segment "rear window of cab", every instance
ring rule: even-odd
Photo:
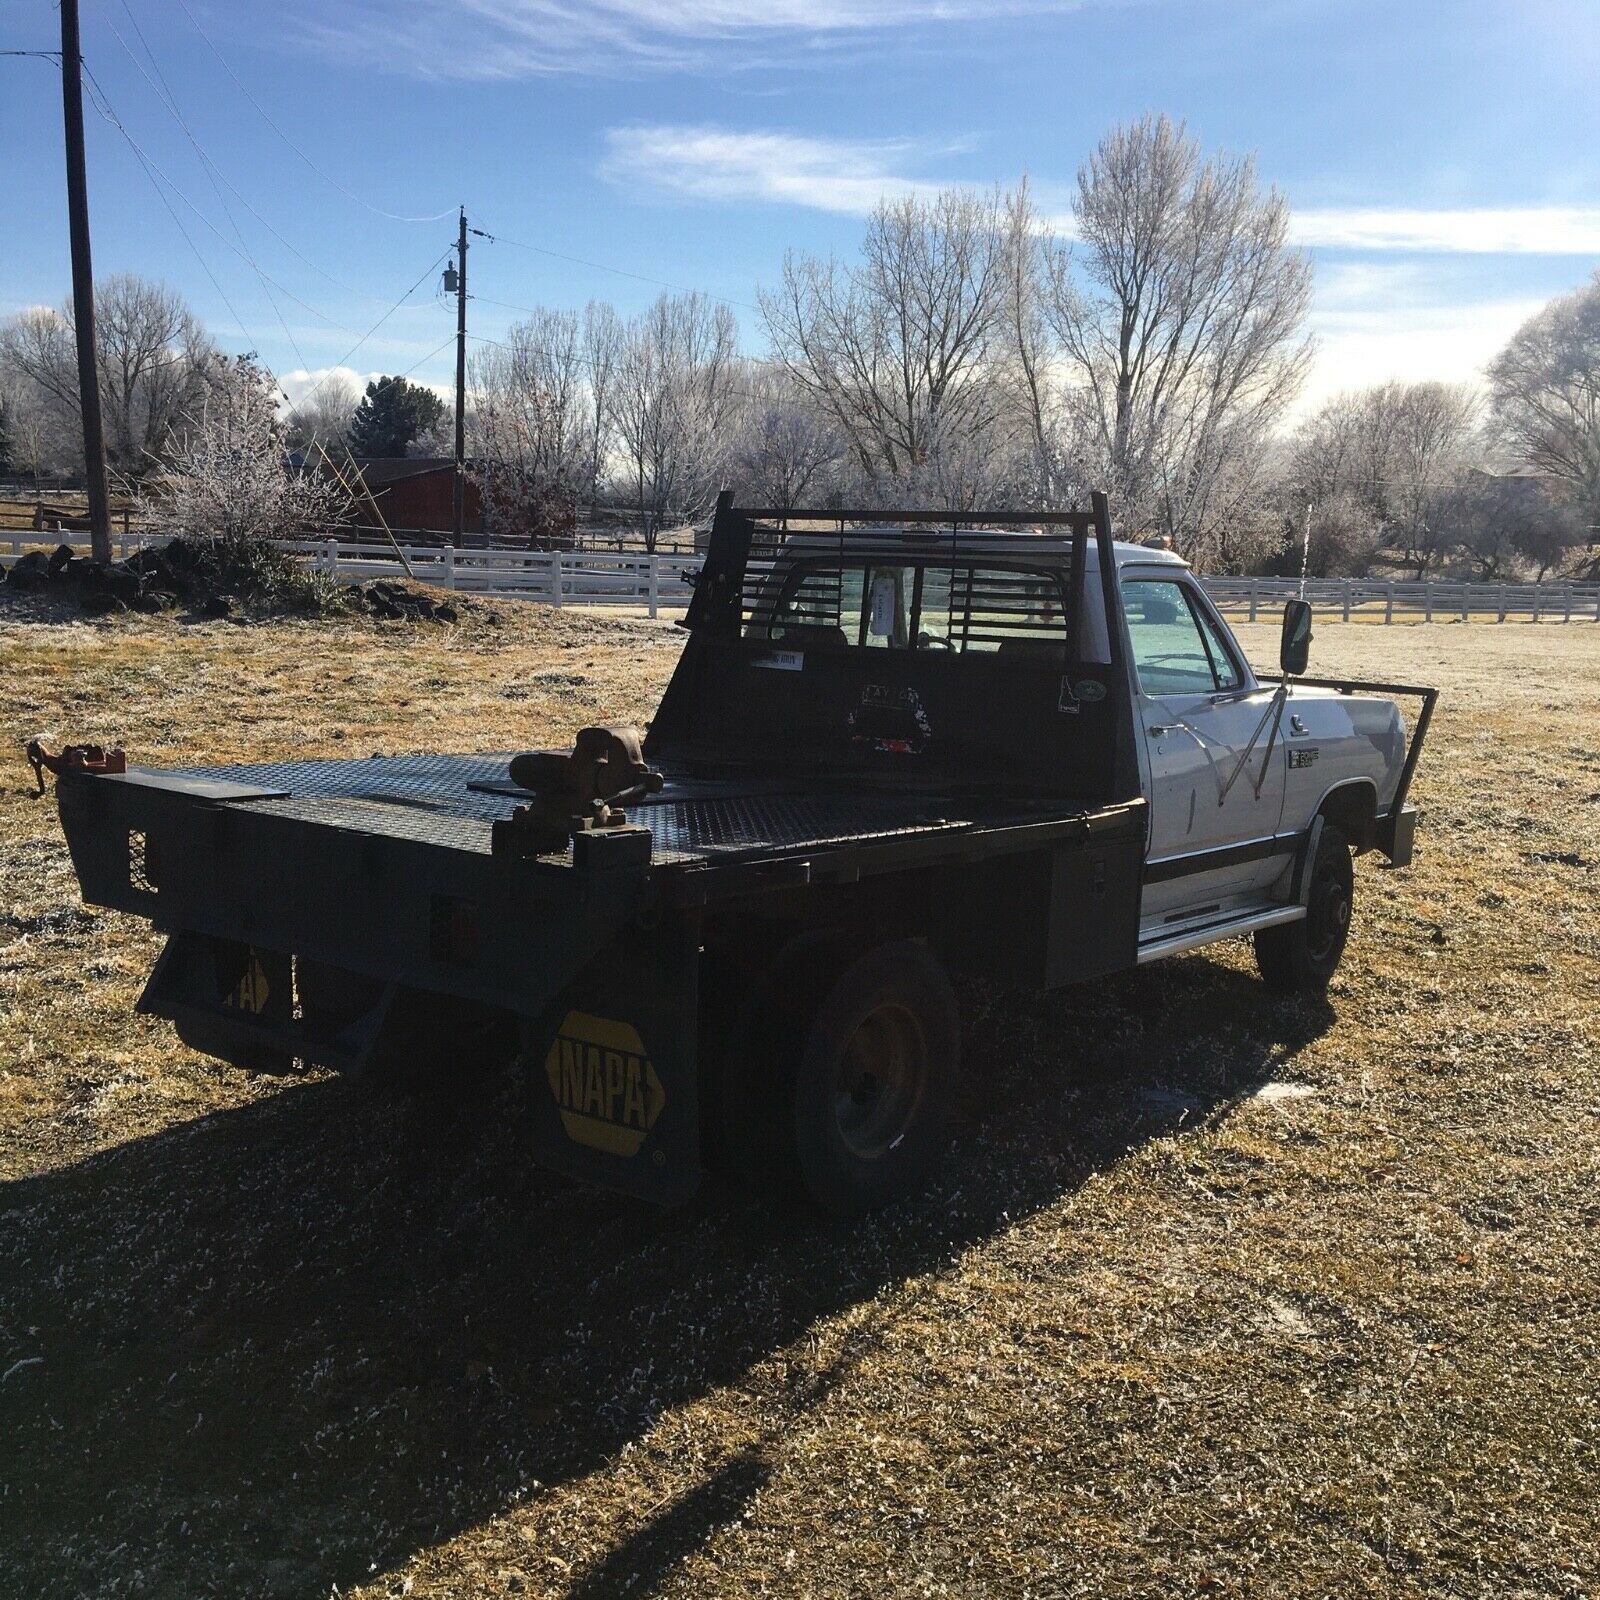
[[[792,567],[751,607],[746,634],[792,648],[913,650],[958,653],[1049,653],[1066,647],[1067,623],[1062,575],[1055,570],[988,565],[868,562],[859,564],[805,563]]]

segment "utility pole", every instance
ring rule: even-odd
[[[89,228],[83,114],[78,0],[60,0],[62,43],[61,60],[74,311],[86,479],[93,560],[108,564],[111,559],[110,517],[98,375],[93,278]]]
[[[463,205],[460,210],[457,256],[457,297],[458,301],[455,412],[455,466],[453,484],[453,536],[455,545],[460,548],[464,541],[465,495],[465,450],[464,420],[465,414],[467,286],[467,221]]]

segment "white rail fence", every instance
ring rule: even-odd
[[[401,546],[416,580],[466,594],[530,599],[554,605],[614,605],[645,608],[651,616],[687,606],[699,558],[683,555],[579,551],[551,553]],[[1557,622],[1600,619],[1600,583],[1481,583],[1435,580],[1312,579],[1306,584],[1305,595],[1323,617],[1388,623],[1483,619]],[[405,577],[404,568],[387,546],[314,539],[284,544],[341,583]],[[1217,577],[1203,580],[1217,607],[1236,620],[1273,620],[1285,601],[1301,592],[1298,579]],[[87,534],[43,535],[27,530],[0,530],[0,567],[8,567],[27,550],[66,544],[75,550],[88,550]],[[162,536],[136,532],[112,537],[119,559]]]

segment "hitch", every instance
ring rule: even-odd
[[[118,747],[107,748],[96,744],[67,745],[57,753],[52,753],[40,739],[28,741],[25,750],[26,757],[33,770],[39,794],[45,794],[44,772],[48,770],[58,777],[65,772],[77,772],[120,775],[127,771],[125,751]]]
[[[542,750],[520,753],[509,763],[512,782],[533,794],[531,803],[517,807],[511,818],[495,821],[492,831],[492,853],[504,855],[535,855],[565,851],[568,841],[629,826],[624,806],[662,789],[665,778],[642,759],[642,734],[633,726],[599,726],[580,729],[571,752]]]

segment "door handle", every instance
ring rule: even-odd
[[[1184,731],[1180,724],[1159,724],[1148,726],[1146,731],[1150,736],[1160,737]]]

